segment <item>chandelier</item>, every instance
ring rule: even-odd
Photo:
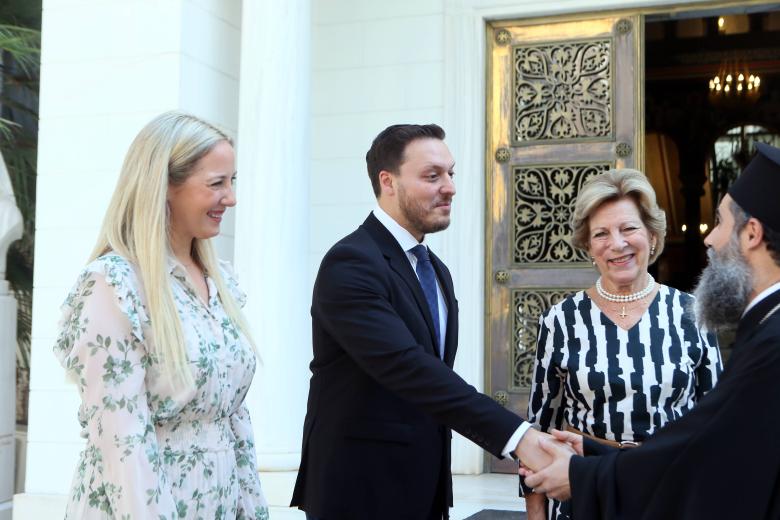
[[[710,99],[715,102],[724,102],[755,101],[758,97],[761,83],[761,79],[758,75],[750,74],[747,68],[738,64],[733,64],[725,63],[720,69],[717,75],[709,80],[709,89]]]

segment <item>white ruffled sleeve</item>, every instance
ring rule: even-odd
[[[236,301],[240,307],[244,307],[247,298],[246,293],[243,292],[239,286],[237,277],[231,264],[224,260],[219,260],[219,264],[220,272],[226,285],[231,295]]]
[[[179,516],[163,467],[147,399],[145,379],[150,360],[145,344],[141,322],[145,317],[138,301],[138,291],[128,284],[128,264],[97,260],[84,271],[63,306],[64,314],[54,351],[61,363],[75,379],[82,399],[79,417],[88,440],[85,457],[101,476],[90,481],[94,486],[83,486],[75,492],[87,494],[90,507],[101,510],[113,518],[134,519],[173,519]]]

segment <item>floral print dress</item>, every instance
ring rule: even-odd
[[[54,350],[57,357],[77,383],[81,398],[78,417],[87,441],[79,460],[66,509],[66,519],[168,520],[173,519],[268,519],[268,510],[258,477],[251,422],[244,400],[255,370],[255,356],[250,344],[226,314],[212,278],[206,277],[209,294],[208,304],[198,297],[182,266],[171,258],[168,263],[172,291],[182,324],[195,387],[189,390],[176,390],[162,374],[159,360],[150,351],[151,331],[141,284],[131,263],[117,254],[107,254],[87,265],[63,305],[63,318]],[[221,264],[221,273],[234,297],[242,306],[245,301],[227,264]]]

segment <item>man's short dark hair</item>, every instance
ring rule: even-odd
[[[775,263],[780,267],[780,232],[771,228],[759,219],[756,219],[762,224],[764,241],[767,245],[767,249]],[[734,227],[733,231],[735,235],[739,234],[752,216],[742,208],[737,202],[731,199],[731,210],[734,221]]]
[[[407,145],[414,140],[424,138],[433,138],[441,140],[445,138],[445,131],[436,124],[419,125],[413,124],[396,124],[388,127],[377,135],[366,155],[367,170],[376,197],[380,197],[381,189],[379,182],[379,173],[384,170],[397,175],[404,158],[404,152]]]

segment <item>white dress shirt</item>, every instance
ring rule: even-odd
[[[405,252],[414,272],[416,272],[417,257],[410,250],[420,244],[414,236],[397,222],[378,205],[373,210],[374,215],[393,236]],[[440,335],[440,341],[439,350],[442,360],[444,356],[444,350],[447,320],[447,308],[440,283],[437,277],[437,300],[439,309]],[[502,452],[503,458],[510,458],[510,455],[515,449],[525,433],[532,425],[528,422],[523,422],[513,434],[506,444]],[[422,244],[425,245],[423,240]]]
[[[413,270],[419,279],[416,269],[417,262],[417,258],[410,250],[421,244],[427,246],[424,242],[418,242],[416,238],[407,230],[400,225],[389,215],[377,205],[373,211],[374,215],[387,229],[393,236],[405,252],[407,257],[411,264]],[[440,283],[437,276],[436,280],[437,298],[440,330],[439,347],[440,358],[444,359],[444,353],[446,333],[448,310]]]

